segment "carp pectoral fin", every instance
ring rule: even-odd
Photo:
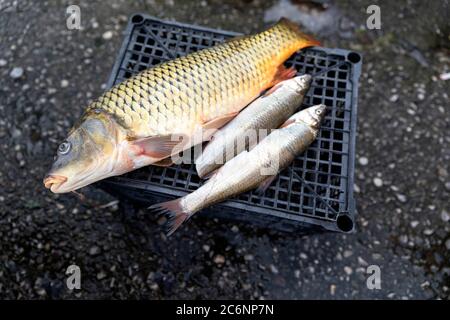
[[[291,79],[292,78],[296,75],[297,71],[294,67],[287,68],[283,65],[280,65],[277,70],[273,79],[272,80],[271,85],[274,86],[279,83],[285,80]]]
[[[202,124],[202,126],[203,130],[214,129],[218,129],[225,125],[226,124],[236,116],[239,112],[234,112],[229,114],[228,114],[217,117],[209,121]]]
[[[167,135],[163,136],[156,136],[145,138],[139,139],[132,142],[132,144],[140,148],[142,154],[148,155],[153,158],[162,159],[169,157],[176,152],[174,149],[179,150],[183,144],[185,140],[183,135]]]
[[[163,167],[169,167],[173,165],[175,163],[170,159],[172,158],[167,158],[162,160],[161,160],[155,163],[152,163],[152,165]]]
[[[277,177],[277,175],[274,175],[269,177],[260,184],[256,190],[256,193],[259,194],[263,194],[271,184]]]
[[[282,125],[281,124],[279,128],[283,128],[286,127],[295,122],[295,120],[293,119],[290,119],[286,120]]]

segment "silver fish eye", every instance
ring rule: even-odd
[[[59,145],[57,150],[58,154],[63,155],[67,154],[70,151],[71,147],[71,143],[67,141],[65,141]]]
[[[322,112],[322,110],[318,109],[314,112],[318,115],[320,115]]]

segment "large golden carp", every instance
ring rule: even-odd
[[[209,132],[201,135],[201,140],[207,140],[213,131],[207,129],[217,129],[225,124],[263,91],[279,82],[295,75],[295,69],[286,69],[282,63],[298,49],[319,44],[318,42],[303,34],[296,25],[283,18],[279,23],[256,35],[235,38],[217,46],[205,49],[170,61],[164,62],[152,68],[145,70],[110,89],[89,105],[81,118],[69,133],[68,137],[58,148],[58,155],[49,173],[44,180],[45,186],[54,192],[59,193],[72,191],[104,178],[121,174],[151,164],[168,165],[163,160],[193,145],[193,137],[198,131]]]

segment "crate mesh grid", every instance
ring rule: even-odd
[[[250,192],[237,196],[232,202],[246,204],[248,209],[252,207],[256,213],[260,207],[284,212],[294,215],[335,222],[339,213],[349,213],[349,176],[354,172],[349,172],[350,144],[352,105],[352,96],[354,89],[352,79],[352,65],[343,54],[331,54],[319,48],[302,50],[286,61],[286,66],[294,66],[300,74],[309,74],[313,76],[313,81],[300,109],[322,103],[329,108],[316,141],[286,169],[280,174],[263,195]],[[222,42],[237,34],[204,29],[198,27],[164,22],[148,17],[136,24],[131,23],[130,37],[125,46],[121,60],[111,78],[110,85],[116,84],[151,66]],[[123,177],[136,181],[144,181],[151,185],[167,188],[167,194],[171,195],[170,189],[174,189],[189,192],[196,190],[203,183],[196,173],[194,164],[183,164],[166,168],[151,166],[128,173]]]

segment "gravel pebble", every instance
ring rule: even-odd
[[[450,216],[448,212],[444,209],[445,210],[442,210],[441,214],[441,218],[444,222],[448,222],[450,220]]]
[[[226,263],[225,262],[225,258],[224,256],[219,254],[220,255],[216,255],[213,260],[215,264],[219,264],[218,265]]]
[[[448,251],[449,249],[450,251],[450,238],[445,241],[445,245]]]
[[[406,235],[401,235],[399,238],[400,243],[404,244],[403,245],[407,243],[408,241],[408,236]]]
[[[330,286],[330,293],[331,295],[335,295],[337,286],[333,284],[331,285]]]
[[[343,256],[346,258],[348,258],[352,256],[353,254],[354,253],[350,250],[346,250],[343,252]]]
[[[254,256],[251,254],[246,254],[244,257],[245,260],[248,261],[252,261],[254,260]]]
[[[89,254],[92,255],[98,255],[101,251],[99,247],[97,246],[92,246],[89,250]]]
[[[353,272],[352,268],[348,266],[346,266],[345,265],[344,270],[347,275],[351,275]]]
[[[450,181],[449,181],[445,183],[445,189],[448,191],[450,191]]]
[[[102,38],[106,40],[110,40],[112,38],[113,34],[113,32],[111,31],[107,31],[103,33]]]
[[[382,255],[378,253],[372,253],[372,259],[375,260],[380,260],[382,259]]]
[[[410,224],[412,228],[416,228],[419,224],[419,221],[415,220],[413,221],[411,221]]]
[[[363,257],[358,257],[358,263],[362,266],[368,266],[368,265],[367,261],[362,258]]]
[[[369,161],[367,157],[360,157],[359,160],[358,159],[360,165],[365,166],[369,163]]]
[[[393,95],[388,99],[392,102],[396,102],[398,100],[399,96],[398,94],[395,94]]]
[[[61,87],[64,88],[68,87],[69,83],[69,81],[65,79],[61,80]]]
[[[274,265],[272,263],[269,267],[271,272],[274,274],[278,274],[279,272],[278,268]]]
[[[382,187],[383,185],[383,180],[381,178],[377,177],[376,176],[373,180],[374,185],[377,187]]]
[[[154,291],[157,291],[159,288],[158,284],[154,283],[150,285],[150,289]]]
[[[405,195],[401,194],[396,194],[397,199],[402,203],[406,203],[407,201],[407,197]]]
[[[17,79],[22,77],[24,73],[24,69],[20,67],[15,67],[11,70],[10,75],[10,77],[14,79]]]
[[[438,173],[439,177],[444,179],[448,177],[448,170],[447,172],[446,168],[442,167],[438,167]]]
[[[7,61],[4,59],[0,59],[0,67],[6,66],[7,65]]]

